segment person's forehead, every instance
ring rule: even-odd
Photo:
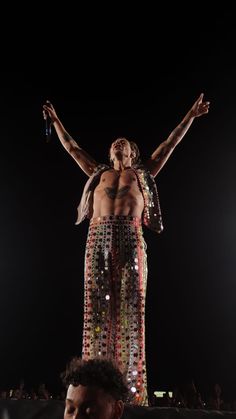
[[[125,138],[121,137],[122,138],[118,138],[112,142],[112,145],[118,142],[121,142],[129,144],[131,143]]]
[[[93,386],[82,386],[84,385],[73,386],[71,383],[68,388],[66,398],[75,402],[80,402],[80,403],[85,401],[92,400],[94,401],[100,399],[104,399],[108,398],[108,396],[103,389]]]

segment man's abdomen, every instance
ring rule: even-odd
[[[143,197],[139,191],[137,194],[130,193],[121,198],[117,197],[113,198],[108,197],[106,193],[100,193],[94,195],[93,216],[94,217],[110,215],[126,215],[133,216],[141,218],[144,206]]]

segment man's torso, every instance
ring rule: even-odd
[[[113,169],[108,170],[102,173],[99,184],[94,190],[93,203],[93,217],[96,217],[108,215],[129,215],[141,218],[144,207],[144,202],[142,192],[141,192],[136,174],[132,168],[127,168],[121,171],[117,171]]]

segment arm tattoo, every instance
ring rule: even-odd
[[[121,187],[118,191],[116,190],[118,189],[114,188],[107,187],[104,189],[108,197],[113,200],[117,198],[117,199],[121,199],[122,198],[127,194],[130,189],[130,187],[131,186],[127,186],[129,185]]]
[[[182,122],[175,128],[171,135],[169,144],[164,147],[158,157],[164,157],[169,153],[176,141],[178,141],[179,137],[181,137],[182,134],[183,136],[183,131],[185,128],[187,124],[188,123]]]
[[[177,126],[173,132],[173,135],[172,140],[175,140],[178,136],[182,134],[183,131],[187,124],[188,123],[181,122],[183,123],[181,123]]]
[[[173,150],[179,139],[184,135],[184,131],[188,124],[188,122],[183,121],[173,130],[169,137],[167,141],[164,141],[161,145],[160,151],[159,151],[157,155],[154,159],[155,162],[158,162],[166,157]]]
[[[63,139],[67,142],[71,141],[72,140],[73,140],[71,136],[66,132],[64,133],[63,134]]]

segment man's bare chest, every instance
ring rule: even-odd
[[[120,171],[113,170],[109,170],[103,173],[100,179],[99,186],[103,187],[112,187],[118,189],[121,187],[126,186],[132,188],[138,187],[138,180],[136,175],[134,171],[130,168]]]

